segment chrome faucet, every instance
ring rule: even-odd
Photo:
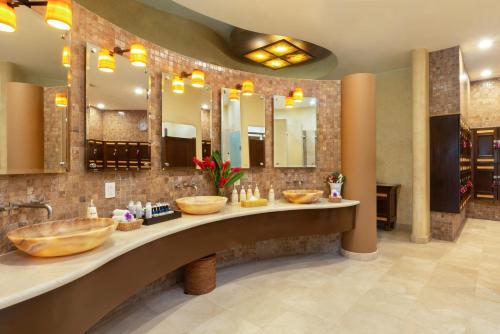
[[[53,211],[52,207],[47,203],[45,203],[41,201],[35,200],[30,201],[32,202],[27,203],[23,203],[11,204],[10,206],[10,210],[14,209],[23,208],[44,209],[47,211],[48,220],[52,217]]]
[[[183,188],[193,188],[195,191],[196,192],[198,191],[198,187],[196,183],[192,182],[193,183],[189,184],[186,182],[183,183]]]

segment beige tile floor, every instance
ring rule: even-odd
[[[132,306],[93,333],[206,333],[249,333],[269,334],[336,333],[464,333],[477,334],[500,333],[500,222],[469,219],[459,240],[454,243],[435,241],[425,245],[408,243],[408,232],[379,232],[379,258],[371,262],[359,262],[346,259],[338,255],[319,255],[281,258],[231,267],[218,272],[218,288],[210,294],[196,297],[184,295],[179,286]]]

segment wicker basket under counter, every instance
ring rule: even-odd
[[[187,264],[184,271],[184,293],[191,295],[200,295],[208,293],[215,289],[216,285],[216,254],[212,254]]]

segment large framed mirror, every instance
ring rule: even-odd
[[[212,148],[212,88],[204,83],[203,87],[192,87],[190,78],[181,78],[172,74],[164,73],[162,77],[162,163],[163,169],[175,167],[195,167],[193,163],[193,157],[195,156],[199,159],[210,155]]]
[[[300,101],[294,101],[292,97],[278,96],[274,96],[273,103],[274,112],[273,117],[274,137],[274,167],[287,167],[291,168],[304,167],[316,167],[317,105],[317,99],[314,97],[305,97]]]
[[[151,168],[151,149],[150,116],[148,109],[148,103],[150,88],[149,76],[145,67],[133,66],[127,57],[109,52],[91,44],[87,44],[86,57],[86,161],[87,169],[92,171],[107,170],[147,170]],[[114,58],[111,62],[111,66],[103,61],[103,53]]]
[[[224,160],[230,160],[233,166],[240,166],[241,168],[260,167],[265,167],[265,99],[263,95],[254,93],[250,95],[243,95],[239,90],[224,88],[221,91],[221,150]]]
[[[69,167],[69,142],[68,138],[69,100],[68,82],[70,62],[70,36],[47,25],[40,13],[24,6],[16,7],[17,27],[16,32],[0,34],[0,174],[64,173]]]

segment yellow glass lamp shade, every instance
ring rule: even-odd
[[[0,31],[5,32],[15,32],[17,27],[16,20],[16,15],[15,10],[11,7],[7,5],[7,0],[0,0]]]
[[[233,102],[240,101],[239,90],[235,89],[231,89],[229,95],[229,100]]]
[[[198,69],[194,69],[192,72],[191,77],[191,85],[196,88],[203,88],[205,84],[205,76],[204,72]]]
[[[47,6],[45,20],[49,25],[57,29],[68,31],[71,30],[72,24],[72,4],[71,0],[48,0]]]
[[[268,60],[275,57],[272,54],[266,51],[262,50],[257,50],[253,51],[244,55],[244,57],[253,61],[256,62],[260,63]]]
[[[180,94],[184,93],[184,81],[179,75],[175,75],[172,81],[172,89],[173,93]]]
[[[309,55],[301,51],[299,51],[292,54],[286,55],[285,58],[289,63],[296,64],[302,63],[312,59],[313,58]]]
[[[99,51],[98,58],[98,69],[103,72],[110,73],[114,72],[115,68],[116,68],[116,64],[114,56],[108,49],[102,49]]]
[[[263,65],[275,70],[278,69],[283,68],[287,66],[291,65],[291,64],[284,60],[280,58],[276,58],[272,59],[263,63]]]
[[[254,85],[252,81],[250,80],[245,80],[242,84],[242,95],[247,96],[251,96],[254,92]]]
[[[55,97],[55,105],[58,107],[64,108],[68,106],[68,99],[66,94],[64,93],[57,93]]]
[[[293,92],[293,100],[299,102],[303,101],[304,97],[303,89],[301,88],[295,88],[295,90]]]
[[[285,108],[290,109],[294,107],[294,102],[293,98],[294,97],[289,96],[285,97]]]
[[[68,46],[64,46],[62,53],[62,65],[67,68],[71,67],[70,66],[70,50]]]
[[[281,40],[268,46],[264,48],[264,50],[274,55],[279,57],[288,54],[298,51],[298,50],[294,45],[289,42],[285,40]]]
[[[130,50],[130,54],[129,59],[132,65],[135,66],[139,67],[143,67],[147,66],[148,61],[147,56],[147,51],[144,45],[137,43],[135,43],[131,45]]]

